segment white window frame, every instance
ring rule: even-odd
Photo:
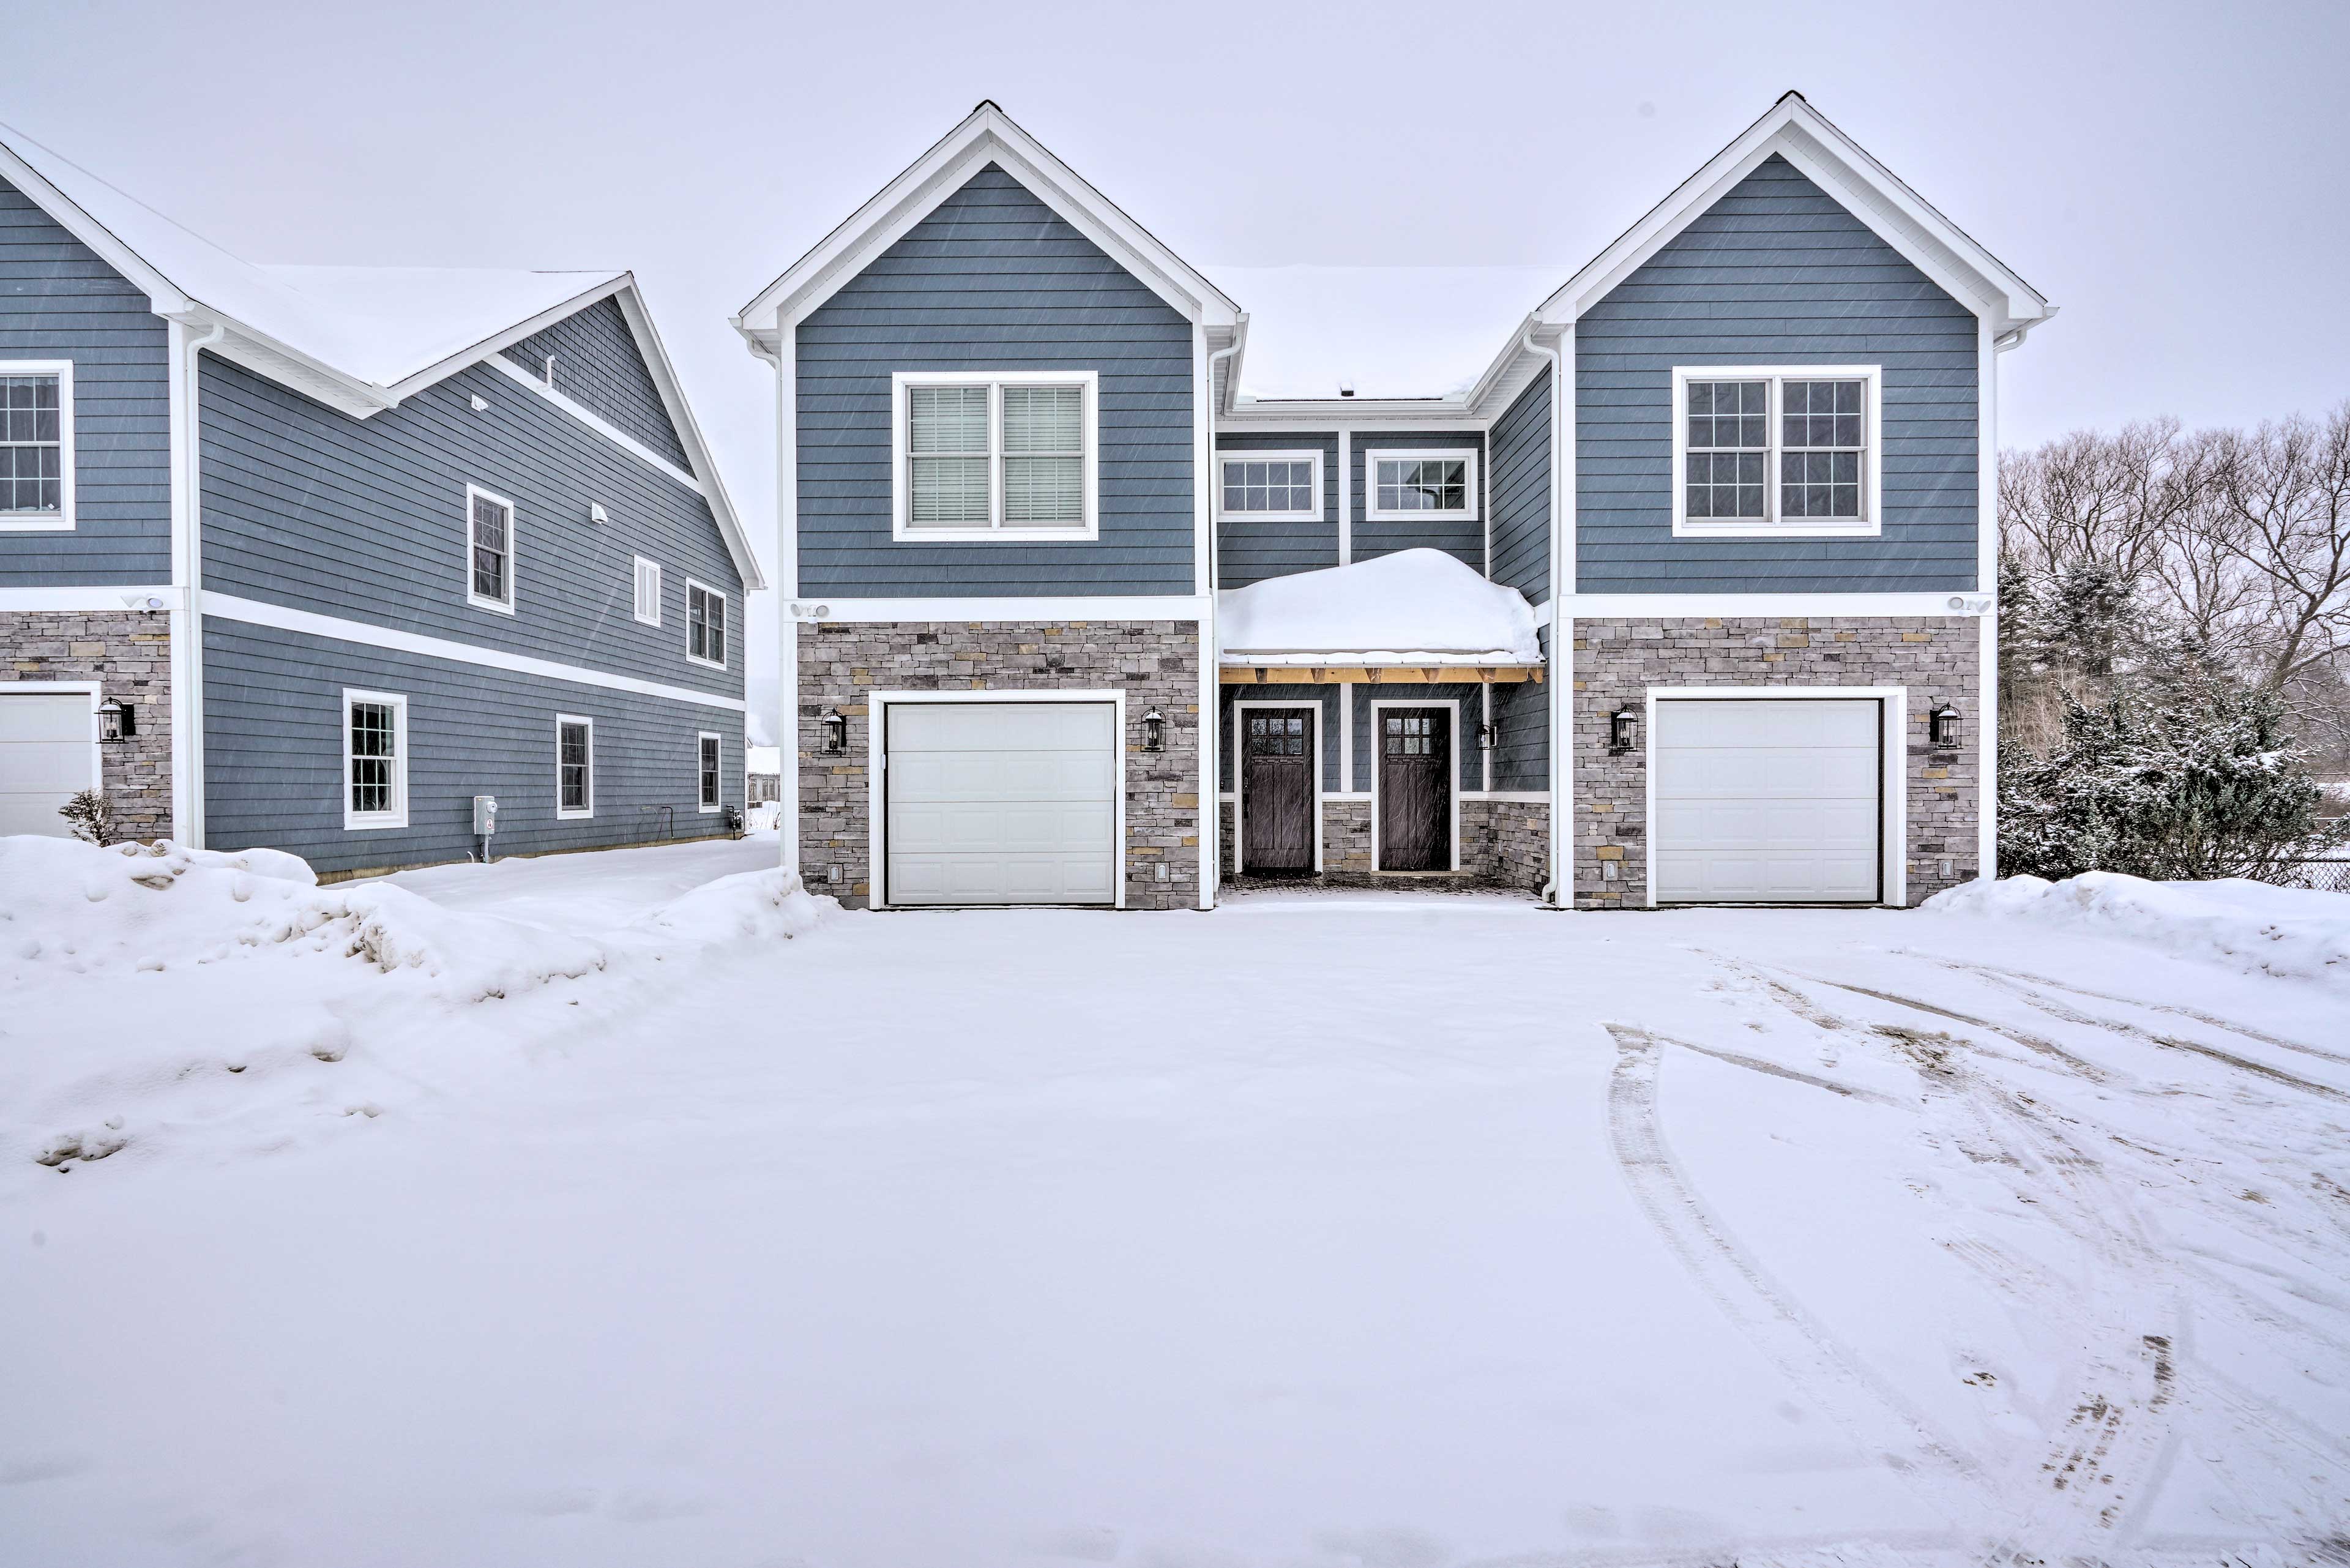
[[[1783,538],[1869,537],[1882,535],[1881,365],[1738,365],[1734,366],[1674,366],[1671,372],[1671,529],[1675,537]],[[1856,520],[1799,519],[1783,522],[1779,515],[1782,387],[1784,380],[1863,380],[1864,431],[1861,517]],[[1765,509],[1762,519],[1689,518],[1687,514],[1688,387],[1693,381],[1767,380],[1769,388],[1764,454]]]
[[[962,371],[900,371],[892,373],[892,452],[893,541],[907,542],[1082,542],[1099,537],[1098,474],[1098,373],[1091,370],[1004,370],[974,369]],[[910,521],[911,495],[909,453],[909,389],[917,387],[982,387],[988,388],[990,523],[984,525],[912,525]],[[1082,525],[1004,524],[1003,389],[1008,386],[1074,386],[1081,389],[1083,435]]]
[[[347,831],[401,829],[409,826],[409,796],[408,775],[409,751],[408,695],[346,687],[342,691],[340,715],[344,826]],[[389,707],[393,714],[392,808],[382,812],[359,812],[353,807],[354,758],[351,747],[351,709],[359,701]]]
[[[723,590],[688,576],[685,580],[686,590],[684,623],[686,655],[690,662],[722,670],[727,668],[727,648],[733,619],[731,602]],[[714,660],[691,652],[692,614],[692,596],[698,590],[718,600],[726,622],[718,639],[720,657]]]
[[[469,483],[465,487],[462,535],[462,556],[467,602],[473,607],[511,616],[516,614],[518,597],[518,510],[510,499]],[[475,590],[473,561],[474,506],[477,499],[486,500],[504,507],[507,514],[506,545],[505,597],[501,599],[481,595]]]
[[[591,818],[595,815],[596,784],[594,774],[595,755],[594,720],[583,715],[558,713],[556,717],[555,743],[556,780],[555,793],[556,815],[560,820],[580,820]],[[563,766],[562,743],[564,728],[571,723],[585,726],[588,737],[587,804],[584,808],[567,808],[563,803]]]
[[[1369,522],[1409,522],[1434,519],[1452,521],[1478,521],[1482,516],[1479,453],[1474,446],[1459,447],[1367,449],[1364,453],[1364,484],[1365,521]],[[1465,506],[1461,509],[1430,510],[1383,510],[1377,505],[1378,493],[1378,463],[1382,461],[1419,461],[1423,460],[1464,461]]]
[[[698,732],[696,738],[696,775],[698,812],[703,815],[716,814],[723,809],[723,737],[722,732]],[[718,761],[714,768],[707,771],[719,797],[715,801],[702,802],[701,790],[705,771],[702,765],[703,742],[714,742],[718,749]]]
[[[0,359],[0,376],[57,376],[59,384],[60,510],[56,515],[26,514],[0,515],[0,532],[44,532],[72,531],[76,526],[76,453],[74,433],[73,361],[45,359]]]
[[[1299,451],[1223,448],[1217,450],[1213,479],[1217,519],[1251,522],[1322,522],[1326,516],[1324,466],[1327,454],[1319,449]],[[1310,509],[1300,511],[1227,511],[1223,504],[1224,488],[1223,476],[1226,463],[1250,462],[1308,462],[1312,476]]]
[[[657,560],[635,555],[632,558],[632,617],[638,623],[654,627],[661,626],[662,566]],[[646,612],[642,591],[649,572],[651,590],[650,616]]]

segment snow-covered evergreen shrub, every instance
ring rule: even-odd
[[[109,803],[99,791],[86,789],[76,794],[58,812],[68,822],[75,838],[102,846],[119,843],[124,836]]]

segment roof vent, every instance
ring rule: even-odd
[[[1349,381],[1340,381],[1338,389],[1340,398],[1349,399],[1355,396],[1355,386]]]

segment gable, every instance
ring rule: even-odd
[[[608,296],[507,347],[503,353],[527,374],[582,405],[687,472],[694,472],[654,379],[616,296]]]

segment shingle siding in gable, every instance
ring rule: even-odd
[[[487,367],[476,365],[361,422],[238,367],[204,355],[200,368],[203,578],[209,590],[706,691],[739,695],[743,683],[743,587],[705,499],[567,413]],[[516,614],[505,615],[467,603],[465,486],[470,483],[515,503]],[[728,668],[722,671],[687,661],[685,597],[687,576],[729,594]],[[633,556],[641,554],[663,565],[662,625],[648,627],[632,618]],[[591,503],[605,505],[610,521],[599,527],[588,517]],[[474,394],[490,405],[479,413],[469,406]]]
[[[1217,436],[1218,455],[1253,451],[1319,451],[1322,454],[1323,517],[1316,522],[1271,522],[1243,516],[1220,517],[1217,564],[1220,588],[1236,588],[1272,577],[1334,566],[1338,564],[1338,483],[1336,433],[1252,433]],[[1221,483],[1221,467],[1209,480],[1211,487]]]
[[[1552,371],[1546,367],[1495,421],[1491,438],[1492,469],[1488,488],[1492,508],[1492,578],[1519,589],[1532,603],[1545,603],[1550,590],[1552,420]]]
[[[1351,439],[1350,560],[1362,561],[1407,549],[1425,547],[1445,551],[1482,575],[1487,568],[1485,510],[1488,476],[1483,457],[1486,438],[1482,432],[1453,431],[1421,432],[1357,430]],[[1477,477],[1480,493],[1476,517],[1465,519],[1422,514],[1399,520],[1368,522],[1367,452],[1453,449],[1478,452]]]
[[[870,597],[1191,593],[1195,590],[1191,324],[997,166],[988,165],[796,327],[800,591]],[[1064,369],[1099,372],[1099,540],[1065,544],[915,544],[892,541],[890,376],[897,370]]]
[[[70,531],[0,531],[0,587],[161,584],[171,579],[170,458],[167,327],[144,295],[14,186],[0,181],[0,359],[70,359],[74,365],[76,524]]]
[[[1783,159],[1773,155],[1576,322],[1576,587],[1585,592],[1969,590],[1977,587],[1978,329],[1975,317]],[[1882,537],[1737,542],[1672,537],[1670,369],[1677,364],[1876,364],[1883,366]]]
[[[546,381],[550,357],[553,361],[553,387],[688,472],[693,470],[651,373],[616,296],[607,297],[507,348],[505,356],[538,380]]]

